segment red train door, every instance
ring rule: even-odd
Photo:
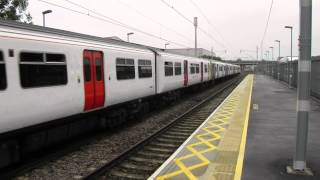
[[[203,80],[203,62],[201,62],[200,73],[201,71],[201,83]]]
[[[187,86],[188,84],[188,61],[186,60],[184,60],[184,86]]]
[[[85,111],[104,106],[105,96],[104,80],[103,57],[102,53],[98,51],[93,51],[85,50],[83,56],[83,60],[84,80],[85,102],[84,109]]]

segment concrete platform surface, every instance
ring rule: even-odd
[[[197,179],[220,179],[227,180],[240,179],[242,171],[243,160],[250,109],[250,107],[253,79],[253,75],[248,75],[207,119],[184,143],[149,179],[166,180]]]
[[[253,89],[252,106],[250,116],[247,140],[242,178],[244,180],[320,180],[320,104],[312,100],[312,110],[310,114],[309,125],[309,132],[307,158],[307,166],[310,167],[314,174],[314,176],[298,176],[288,175],[286,172],[286,166],[291,165],[295,149],[296,119],[296,89],[289,89],[283,84],[269,77],[262,75],[255,75],[254,85]]]

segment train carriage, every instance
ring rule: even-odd
[[[211,60],[166,53],[159,49],[146,46],[54,29],[14,22],[0,21],[0,142],[0,159],[7,159],[0,163],[0,168],[18,161],[15,155],[27,150],[28,151],[39,149],[43,146],[47,146],[69,137],[102,126],[113,125],[123,121],[130,113],[136,113],[148,108],[149,101],[156,101],[167,94],[182,89],[202,84],[235,74],[231,71],[227,74],[227,67],[234,67],[234,65]],[[93,119],[77,120],[90,115],[94,115]]]

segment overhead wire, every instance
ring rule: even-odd
[[[171,5],[167,2],[164,0],[160,0],[160,1],[175,12],[181,17],[193,25],[195,23],[189,19],[182,13],[172,5]],[[198,25],[198,29],[204,34],[210,38],[221,46],[222,46],[225,48],[227,47],[222,43],[216,39],[209,33],[207,32],[199,26]]]
[[[208,32],[203,29],[202,27],[198,26],[199,31],[201,32],[215,42],[222,47],[226,49],[229,49],[225,44],[214,37]],[[176,8],[172,5],[171,5],[167,2],[164,0],[160,0],[161,2],[171,9],[188,22],[192,24],[193,26],[193,21],[192,21],[189,19],[182,13]],[[221,34],[220,32],[220,36],[221,36],[223,40],[224,39],[222,35]],[[209,20],[208,19],[207,16],[205,19]],[[234,55],[232,52],[230,53]],[[212,26],[212,23],[211,24]]]
[[[220,32],[218,32],[217,28],[215,26],[206,15],[196,3],[192,0],[190,0],[191,4],[197,9],[207,22],[208,24],[212,26],[212,27],[217,33],[218,35],[219,33],[219,37],[220,35],[223,40],[223,38]]]
[[[184,19],[190,23],[193,24],[193,21],[192,21],[188,18],[182,13],[176,9],[173,5],[171,5],[164,0],[159,0],[168,7],[170,8],[178,14]]]
[[[129,9],[131,9],[137,13],[138,14],[152,22],[166,29],[166,30],[174,32],[177,36],[178,35],[186,40],[190,42],[194,41],[188,37],[187,36],[182,34],[171,28],[166,26],[154,19],[144,14],[144,13],[130,5],[123,2],[124,1],[118,0],[114,0],[117,2],[121,4]]]
[[[272,11],[273,5],[274,0],[271,0],[270,8],[269,11],[266,24],[263,35],[260,45],[261,47],[261,60],[263,57],[263,44],[265,37],[266,36],[269,24]]]
[[[207,16],[197,4],[194,0],[189,0],[193,6],[197,9],[207,22],[218,35],[224,42],[228,44],[229,48],[230,46],[230,45],[219,31],[218,29],[211,21]]]
[[[151,33],[147,32],[144,31],[129,25],[123,23],[119,21],[112,18],[106,16],[100,13],[85,7],[72,1],[68,0],[63,0],[69,3],[86,10],[88,13],[83,12],[70,8],[54,3],[46,1],[47,0],[38,0],[38,1],[57,7],[76,13],[88,16],[95,19],[112,24],[118,26],[135,31],[150,37],[159,39],[182,47],[187,47],[188,49],[188,46],[175,42],[165,38],[163,38],[160,36],[155,35]],[[91,15],[93,14],[99,15],[97,16]]]

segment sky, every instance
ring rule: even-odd
[[[259,45],[259,60],[261,57],[261,51],[260,47],[266,25],[271,2],[273,0],[173,0],[57,0],[29,0],[28,10],[33,18],[33,23],[37,25],[42,25],[42,11],[50,9],[52,13],[46,15],[46,26],[86,34],[103,37],[116,36],[127,41],[127,33],[134,32],[130,37],[131,42],[162,48],[169,42],[168,48],[194,48],[194,26],[192,22],[194,17],[198,17],[198,47],[213,51],[224,59],[229,60],[240,58],[247,60],[256,59],[256,49]],[[274,40],[281,40],[281,56],[290,56],[290,30],[283,27],[287,25],[293,26],[293,56],[298,56],[299,16],[299,0],[274,0],[267,32],[263,42],[263,55],[269,50],[269,59],[272,60],[271,46],[275,47],[273,55],[274,59],[278,57],[278,44]],[[320,0],[313,0],[312,55],[320,55]],[[264,55],[264,59],[268,58]]]

